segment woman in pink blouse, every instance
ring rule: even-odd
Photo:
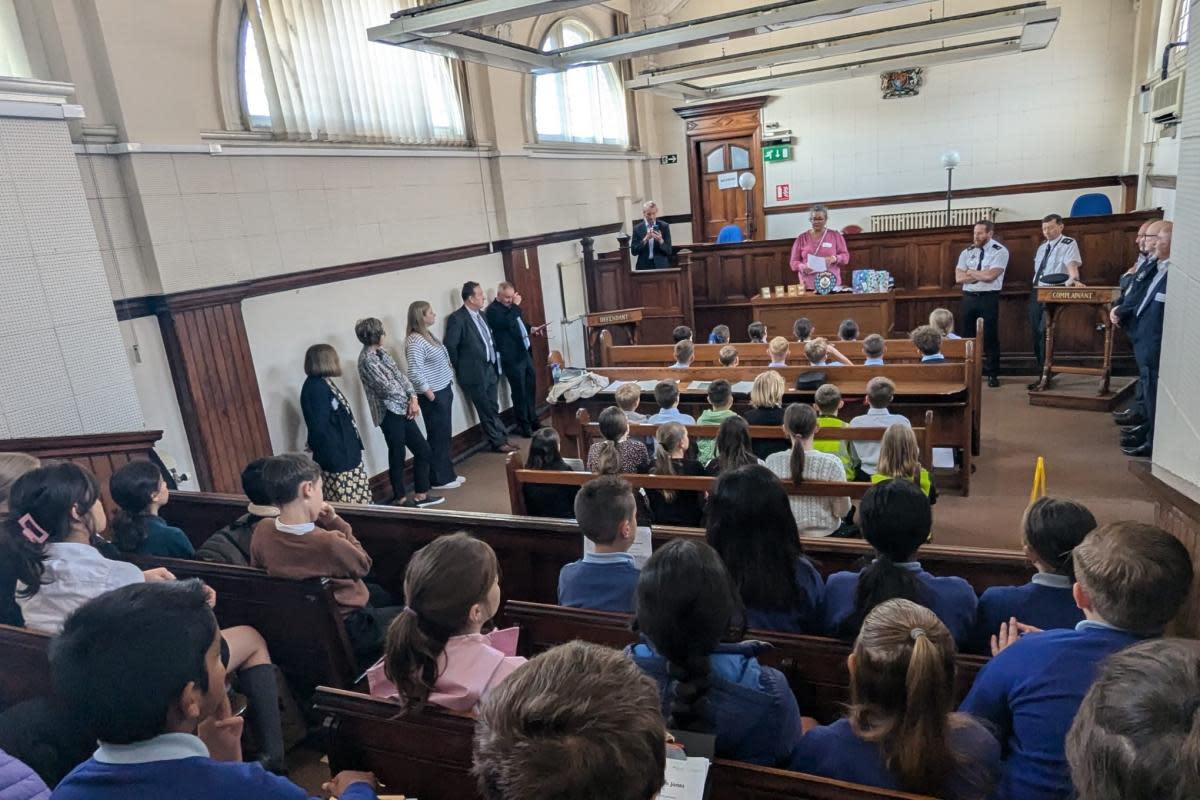
[[[790,257],[790,265],[808,290],[813,290],[815,277],[819,271],[810,266],[809,261],[810,255],[824,259],[826,269],[832,273],[838,286],[842,285],[841,268],[849,264],[849,254],[845,239],[839,231],[827,228],[828,210],[823,206],[813,206],[810,212],[811,229],[801,234],[794,242]]]

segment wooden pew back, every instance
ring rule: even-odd
[[[600,334],[599,367],[668,366],[674,362],[674,345],[656,344],[613,346],[611,335]],[[920,363],[922,355],[909,339],[886,339],[885,364]],[[765,366],[771,362],[766,343],[730,342],[738,351],[740,365]],[[979,350],[973,339],[957,339],[942,341],[942,354],[950,361],[966,361],[969,349]],[[694,364],[698,366],[720,366],[719,353],[726,345],[699,343],[694,345]],[[865,359],[861,341],[846,342],[830,340],[837,350],[856,363]],[[792,360],[804,361],[803,344],[791,340],[790,351]]]
[[[51,635],[27,629],[4,625],[0,625],[0,711],[28,700],[40,697],[50,697],[53,693],[48,651]]]
[[[372,770],[385,785],[424,800],[477,800],[481,797],[471,773],[474,722],[471,718],[432,708],[402,716],[394,703],[355,693],[322,687],[316,692],[315,708],[325,716],[324,729],[331,770]],[[711,767],[709,800],[916,800],[920,796],[885,791],[797,773],[719,760]]]

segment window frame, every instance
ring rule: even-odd
[[[273,120],[271,116],[262,117],[251,114],[248,103],[246,87],[246,49],[248,36],[251,32],[251,26],[245,1],[240,4],[241,8],[236,37],[236,62],[235,71],[240,117],[244,130],[252,132],[265,132],[269,133],[273,131]]]

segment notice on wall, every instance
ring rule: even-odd
[[[734,188],[738,188],[738,173],[735,171],[718,174],[718,188],[722,190]]]
[[[775,193],[776,201],[785,201],[790,200],[790,184],[777,184]]]

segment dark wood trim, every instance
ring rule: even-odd
[[[138,452],[152,449],[162,435],[162,430],[142,430],[138,431],[47,437],[35,437],[0,439],[0,451],[26,453],[41,458],[59,458],[117,452]]]
[[[1099,188],[1113,186],[1134,186],[1136,191],[1137,175],[1115,175],[1086,178],[1056,180],[960,189],[954,191],[955,198],[969,198]],[[813,205],[823,205],[831,209],[838,209],[880,205],[893,205],[941,200],[945,198],[945,190],[827,201],[817,201],[769,206],[764,210],[767,215],[807,212]]]
[[[1200,524],[1200,488],[1172,473],[1147,461],[1138,461],[1134,460],[1129,462],[1129,471],[1142,482],[1154,500],[1159,503],[1168,505]]]
[[[692,216],[691,212],[686,213],[670,214],[659,214],[658,220],[665,222],[669,225],[691,222]],[[640,217],[630,221],[630,229],[639,222],[642,221]]]
[[[1150,185],[1154,188],[1177,189],[1177,176],[1169,175],[1148,175],[1147,179]]]
[[[718,114],[733,113],[760,110],[771,97],[767,95],[762,95],[720,102],[678,107],[672,109],[679,117],[686,120]]]
[[[504,250],[536,247],[542,245],[582,239],[586,237],[591,238],[602,235],[618,233],[622,230],[622,225],[618,222],[599,225],[516,238],[492,241],[492,247],[496,250]]]

